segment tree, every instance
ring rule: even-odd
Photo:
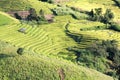
[[[102,14],[102,8],[95,8],[93,12],[93,9],[91,10],[89,15],[91,16],[91,20],[96,21],[101,21],[103,17]]]
[[[34,8],[30,8],[29,12],[32,17],[37,17],[37,16],[36,12]]]
[[[116,70],[117,74],[118,76],[119,74],[119,76],[118,80],[120,80],[120,65],[116,67],[118,68],[116,69],[117,71]]]
[[[120,31],[120,25],[118,23],[112,22],[111,21],[110,26],[109,28],[116,31]]]
[[[44,11],[41,9],[39,12],[39,17],[41,21],[46,21],[45,14],[44,16]]]
[[[30,21],[34,20],[38,21],[39,19],[36,12],[34,8],[30,8],[29,13],[31,14],[27,16],[27,20]]]
[[[21,20],[22,20],[22,18],[21,15],[20,17],[18,13],[14,13],[15,18]]]
[[[44,16],[44,11],[41,9],[39,12],[40,17],[41,16]]]
[[[93,17],[94,17],[94,12],[92,8],[91,11],[89,13],[90,16]]]
[[[102,14],[102,8],[95,8],[93,11],[93,9],[89,12],[90,18],[91,20],[95,21],[99,21],[107,24],[108,23],[114,18],[114,15],[112,11],[110,10],[112,9],[106,9],[106,10],[105,14]]]
[[[54,0],[48,0],[49,3],[54,3],[56,1]]]
[[[111,9],[107,9],[104,15],[103,23],[104,22],[105,23],[109,23],[114,17],[114,15],[112,11],[111,13]]]
[[[24,50],[23,48],[18,48],[17,53],[20,55],[22,55]]]

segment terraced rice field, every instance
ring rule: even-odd
[[[83,37],[79,45],[81,48],[85,48],[85,47],[90,45],[96,41],[97,39],[100,40],[116,40],[118,42],[118,46],[120,46],[120,33],[112,30],[93,30],[89,31],[80,31],[75,33],[83,35]],[[75,32],[74,30],[73,32]]]
[[[107,29],[105,30],[106,29],[102,30],[92,30],[80,31],[81,28],[88,28],[96,26],[104,26],[104,24],[97,22],[88,22],[84,23],[75,23],[77,24],[73,23],[70,23],[69,29],[71,33],[74,33],[79,35],[83,35],[83,36],[79,45],[81,47],[79,48],[84,48],[91,45],[93,43],[97,40],[116,40],[118,42],[118,46],[120,46],[120,33],[119,32]]]
[[[18,47],[22,47],[33,52],[43,54],[52,54],[50,53],[54,54],[58,53],[62,48],[58,42],[58,44],[56,43],[54,44],[52,40],[49,36],[46,31],[45,31],[41,28],[37,26],[33,26],[33,27],[29,25],[25,24],[18,24],[16,25],[12,25],[1,27],[0,28],[0,40],[8,42]],[[22,28],[26,28],[26,34],[19,32],[17,31]]]
[[[28,0],[30,4],[31,4],[33,8],[35,8],[38,13],[39,13],[40,9],[43,9],[44,13],[47,14],[51,14],[52,13],[50,9],[52,9],[56,7],[56,5],[51,4],[39,1],[40,0]],[[41,8],[41,6],[42,6],[42,7]]]
[[[111,9],[114,13],[115,16],[114,21],[120,20],[120,13],[119,15],[120,9],[117,7],[116,6],[114,0],[105,0],[107,1],[101,0],[72,0],[68,3],[63,3],[66,5],[71,6],[69,7],[74,7],[80,9],[84,11],[85,10],[86,11],[90,11],[91,9],[98,8],[102,8],[103,10],[104,13],[106,9]],[[87,6],[87,7],[86,8],[86,6]]]
[[[89,31],[81,32],[81,34],[88,35],[95,38],[102,40],[116,40],[117,41],[119,46],[120,46],[120,33],[115,31],[109,30],[97,30],[99,31],[92,30],[94,31]]]

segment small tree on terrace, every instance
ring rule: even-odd
[[[93,17],[94,17],[94,12],[92,8],[91,11],[89,13],[90,16]]]
[[[44,21],[47,22],[46,18],[45,17],[44,11],[41,9],[39,12],[39,17],[40,21]]]
[[[16,18],[17,19],[22,20],[22,18],[18,13],[14,13],[14,15]]]
[[[92,20],[95,21],[101,21],[103,17],[102,14],[102,8],[95,8],[94,12],[93,9],[90,11],[89,15],[90,15]]]
[[[107,9],[104,15],[104,19],[103,22],[105,23],[109,23],[114,17],[114,15],[112,11],[111,13],[111,9]]]
[[[17,53],[20,55],[22,55],[24,50],[23,48],[18,48]]]
[[[34,8],[30,8],[29,12],[32,17],[37,17],[37,16],[36,12]]]
[[[41,16],[44,16],[44,11],[41,9],[39,12],[40,17]]]
[[[36,12],[34,8],[30,8],[29,13],[31,14],[27,16],[27,20],[30,21],[34,20],[38,21],[38,17]]]

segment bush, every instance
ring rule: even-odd
[[[55,0],[48,0],[49,3],[55,3]]]
[[[120,7],[120,0],[114,0],[117,6]]]
[[[94,10],[92,9],[89,13],[89,17],[90,15],[89,19],[93,21],[98,21],[102,22],[106,24],[110,22],[114,17],[114,15],[112,11],[110,10],[112,9],[106,9],[106,11],[103,15],[102,12],[102,8],[95,8]]]
[[[90,18],[91,20],[96,21],[101,21],[103,17],[102,14],[102,8],[95,8],[93,11],[93,9],[89,12]]]
[[[46,2],[53,3],[56,1],[54,0],[38,0],[41,1]]]
[[[22,17],[17,13],[14,14],[14,15],[16,19],[22,20]]]
[[[19,55],[23,55],[23,53],[24,49],[22,48],[18,48],[17,52]]]
[[[114,17],[114,15],[112,11],[110,10],[112,9],[107,9],[105,13],[102,21],[101,22],[105,23],[109,23]]]
[[[120,25],[119,25],[116,23],[111,23],[110,28],[111,29],[115,30],[116,31],[120,31]]]
[[[73,13],[74,11],[71,9],[65,6],[61,6],[63,7],[58,7],[52,10],[54,14],[59,16],[64,15],[69,15]]]

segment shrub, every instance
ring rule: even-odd
[[[119,25],[116,23],[111,23],[110,28],[111,29],[115,30],[116,31],[120,31],[120,25]]]
[[[35,20],[37,23],[39,20],[39,16],[37,14],[35,9],[34,8],[30,8],[29,11],[30,14],[27,16],[27,20],[30,21]]]
[[[22,20],[22,17],[17,13],[14,14],[14,15],[16,19]]]
[[[23,53],[24,49],[22,48],[18,48],[17,52],[19,55],[23,55]]]
[[[55,3],[55,0],[48,0],[49,3]]]
[[[112,0],[115,1],[116,4],[119,8],[120,6],[120,0]]]
[[[111,11],[111,9],[107,9],[104,15],[102,22],[105,23],[109,23],[114,17],[114,15]]]
[[[110,10],[112,9],[106,9],[106,11],[103,15],[102,12],[102,8],[95,8],[94,10],[92,9],[89,13],[89,17],[90,15],[89,19],[94,21],[98,21],[102,22],[106,24],[110,22],[114,17],[114,15],[112,11]]]
[[[96,21],[101,21],[103,17],[102,16],[102,8],[95,8],[93,11],[93,9],[89,12],[90,18],[91,20]]]
[[[74,11],[71,9],[65,6],[61,6],[63,7],[58,7],[54,9],[52,9],[52,10],[54,14],[59,16],[64,15],[69,15],[73,13]]]

